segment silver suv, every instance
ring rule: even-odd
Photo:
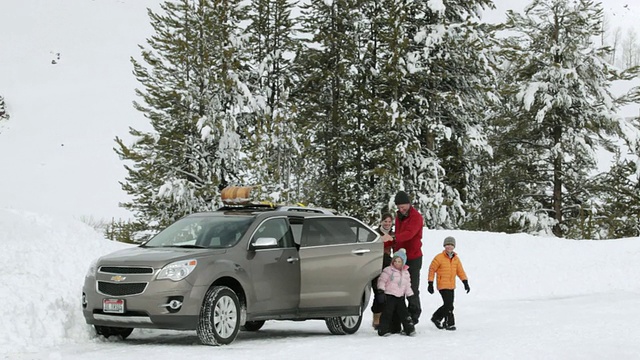
[[[270,207],[246,205],[224,207],[214,212],[189,215],[169,226],[143,245],[118,251],[99,258],[90,268],[85,279],[82,297],[83,313],[87,323],[94,325],[97,333],[105,336],[118,335],[125,338],[136,328],[195,330],[203,344],[216,345],[232,343],[240,330],[257,331],[269,320],[323,320],[332,334],[353,334],[360,328],[362,312],[369,300],[371,280],[380,273],[383,246],[376,232],[356,218],[335,215],[327,211],[302,207]]]

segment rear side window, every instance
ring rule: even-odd
[[[304,223],[301,242],[301,246],[305,247],[361,243],[374,241],[377,236],[375,232],[365,225],[353,219],[349,218],[332,217],[328,218],[307,218]]]

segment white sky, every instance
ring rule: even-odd
[[[117,181],[123,181],[126,175],[123,164],[112,149],[116,145],[114,139],[117,135],[128,140],[128,126],[143,129],[150,127],[142,115],[133,109],[134,91],[138,84],[132,75],[131,56],[139,56],[138,44],[143,44],[151,32],[146,11],[147,6],[157,8],[158,0],[0,0],[0,45],[0,93],[5,97],[11,120],[0,127],[0,207],[19,209],[90,219],[130,218],[131,214],[117,205],[130,198],[121,189]],[[640,3],[620,0],[605,0],[605,9],[614,16],[614,24],[638,27],[635,15],[640,13]],[[486,20],[495,21],[509,7],[523,7],[523,1],[497,0],[498,10],[486,13]],[[625,116],[638,114],[638,106],[625,110]]]
[[[471,293],[465,294],[459,281],[455,297],[457,332],[438,330],[428,320],[431,313],[442,304],[440,296],[426,293],[426,279],[420,288],[424,313],[414,338],[396,334],[382,339],[370,328],[371,312],[367,308],[361,329],[354,335],[342,336],[330,335],[323,321],[289,322],[267,322],[261,331],[241,334],[230,346],[214,347],[201,345],[194,331],[135,330],[126,341],[95,337],[91,327],[85,324],[81,311],[80,296],[85,274],[91,261],[98,256],[129,245],[107,241],[81,222],[65,217],[53,217],[0,208],[0,260],[4,270],[0,272],[2,311],[0,318],[0,359],[38,359],[121,360],[159,359],[250,359],[275,360],[303,358],[307,360],[348,359],[455,359],[633,359],[640,355],[640,284],[637,280],[640,269],[640,238],[597,241],[581,241],[479,232],[425,230],[423,280],[427,277],[427,267],[433,257],[442,250],[443,238],[452,234],[457,240],[457,250],[469,278]]]
[[[149,1],[120,0],[1,0],[0,5],[0,34],[0,75],[0,91],[5,97],[11,117],[0,135],[0,206],[81,217],[105,218],[130,216],[128,212],[118,207],[118,202],[129,199],[118,184],[126,175],[123,164],[112,150],[115,136],[128,137],[128,126],[141,127],[148,126],[140,114],[132,108],[136,84],[129,58],[138,54],[137,44],[143,43],[150,31],[146,11]],[[57,64],[50,64],[58,52],[61,56]]]
[[[636,14],[640,14],[640,2],[633,0],[601,0],[602,7],[606,14],[611,20],[611,27],[619,26],[631,28],[632,27],[637,29],[638,27]],[[507,10],[523,11],[526,5],[530,4],[530,1],[514,0],[493,0],[497,10],[486,12],[484,18],[488,21],[501,21],[505,19],[504,14]]]

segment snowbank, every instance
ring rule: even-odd
[[[93,259],[127,245],[106,240],[92,228],[78,221],[51,217],[15,210],[0,209],[0,243],[3,248],[0,254],[0,263],[5,267],[0,273],[1,294],[3,314],[0,318],[0,350],[9,352],[19,349],[39,348],[69,342],[85,341],[89,339],[92,333],[91,327],[85,324],[81,311],[81,290],[85,274]]]
[[[640,285],[632,280],[631,274],[637,274],[640,266],[636,265],[640,252],[640,238],[609,240],[570,240],[551,237],[539,237],[523,234],[512,234],[462,231],[439,231],[425,230],[423,250],[424,254],[422,278],[426,280],[428,266],[436,253],[442,251],[442,242],[445,236],[452,235],[456,237],[458,245],[456,249],[468,274],[474,297],[479,300],[530,300],[567,297],[621,290],[640,290]]]

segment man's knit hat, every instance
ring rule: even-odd
[[[402,248],[394,252],[393,258],[399,257],[402,261],[402,264],[405,265],[407,260],[406,252],[404,248]]]
[[[454,237],[450,236],[449,236],[444,239],[443,246],[450,245],[456,246],[456,241]]]
[[[399,191],[396,195],[394,201],[396,205],[403,204],[410,204],[410,202],[411,202],[408,194],[404,191]]]

